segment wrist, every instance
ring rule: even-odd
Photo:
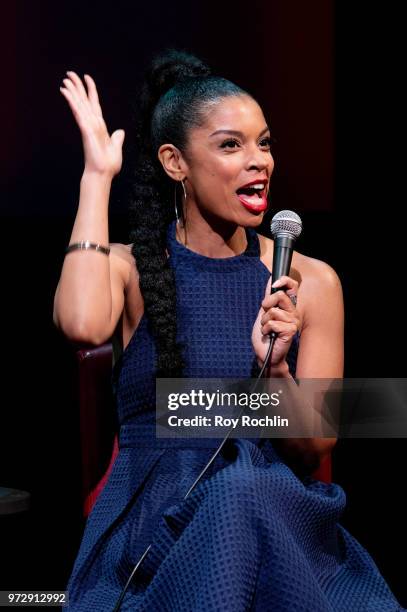
[[[92,183],[98,183],[105,186],[110,186],[114,176],[111,172],[105,171],[99,171],[90,169],[85,167],[81,178],[81,182]]]
[[[291,376],[288,364],[286,360],[282,360],[279,364],[269,366],[265,372],[265,376],[271,378],[290,378]]]
[[[85,170],[80,181],[80,195],[79,208],[82,209],[90,210],[94,209],[99,211],[108,208],[110,196],[112,178],[110,174],[98,173],[91,171]]]

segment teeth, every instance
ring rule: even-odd
[[[239,188],[242,189],[250,189],[263,190],[264,188],[264,184],[260,183],[259,184],[255,184]]]

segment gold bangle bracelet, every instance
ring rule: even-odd
[[[75,243],[70,244],[65,250],[65,254],[75,250],[88,250],[90,249],[98,251],[108,256],[110,252],[110,247],[104,246],[98,243],[93,243],[88,240],[82,241]]]

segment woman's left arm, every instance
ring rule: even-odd
[[[296,379],[339,379],[343,377],[344,363],[344,309],[342,288],[340,280],[334,269],[322,261],[312,259],[310,263],[310,273],[302,284],[299,299],[304,301],[302,325],[297,361],[296,374]],[[308,440],[320,459],[332,450],[336,443],[336,438],[312,438]]]
[[[344,366],[344,309],[342,289],[340,279],[334,270],[327,264],[318,260],[311,260],[313,270],[300,286],[298,300],[304,300],[301,335],[297,363],[296,378],[342,378]]]
[[[271,359],[271,364],[265,375],[269,377],[282,377],[292,379],[286,359],[287,354],[295,333],[301,329],[296,371],[296,379],[338,379],[343,377],[344,357],[344,310],[341,283],[335,271],[328,264],[315,259],[305,258],[305,265],[301,266],[301,283],[289,277],[282,277],[279,284],[288,288],[288,292],[278,291],[270,296],[269,284],[253,332],[253,342],[259,363],[262,364],[268,344],[268,334],[273,330],[278,332]],[[317,467],[322,457],[331,451],[336,442],[336,438],[289,438],[275,440],[275,445],[288,462],[307,471],[311,471]],[[292,304],[289,296],[297,295],[298,308]]]

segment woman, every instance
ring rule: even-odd
[[[345,506],[345,494],[338,485],[326,485],[308,476],[324,455],[330,452],[336,440],[321,438],[255,442],[247,439],[230,440],[190,495],[183,497],[219,445],[220,439],[196,441],[155,439],[155,377],[247,377],[264,362],[270,331],[278,332],[266,377],[339,378],[343,376],[343,306],[340,280],[329,265],[294,252],[290,274],[280,281],[288,290],[269,294],[274,242],[255,232],[264,216],[274,163],[270,148],[270,132],[260,107],[251,95],[231,82],[211,75],[209,68],[193,55],[171,50],[153,59],[140,97],[140,121],[137,136],[138,156],[133,196],[131,244],[110,244],[110,253],[74,248],[80,240],[108,246],[108,204],[111,182],[122,166],[123,129],[108,135],[92,77],[84,75],[87,91],[78,75],[69,71],[61,89],[81,130],[85,159],[78,211],[55,297],[54,322],[70,340],[100,344],[112,338],[123,349],[114,369],[113,381],[120,425],[120,451],[107,484],[90,515],[68,586],[71,610],[112,610],[141,554],[152,545],[125,594],[120,609],[158,611],[279,610],[284,611],[397,610],[401,609],[367,552],[337,522]]]

